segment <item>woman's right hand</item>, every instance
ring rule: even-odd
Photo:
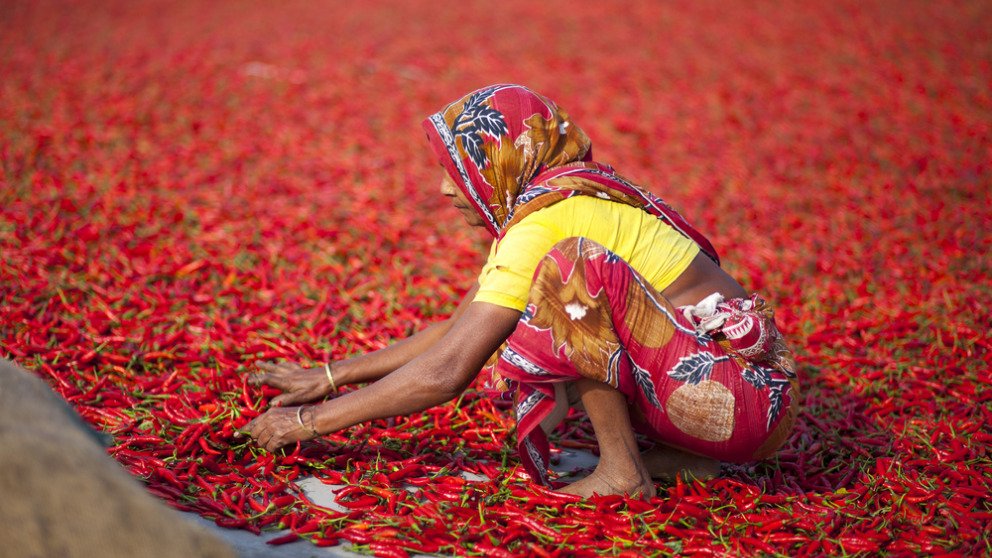
[[[295,363],[256,361],[256,367],[262,372],[251,376],[247,382],[255,386],[264,385],[278,389],[284,392],[270,401],[270,406],[281,406],[298,405],[315,401],[322,399],[332,392],[332,388],[324,367],[306,369]]]

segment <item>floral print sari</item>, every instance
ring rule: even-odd
[[[518,428],[518,448],[523,466],[537,482],[547,483],[548,443],[540,424],[555,405],[554,384],[586,378],[609,384],[626,395],[634,428],[659,442],[718,459],[733,461],[759,459],[772,453],[790,433],[798,410],[798,384],[791,355],[775,325],[772,309],[759,298],[712,301],[710,309],[675,308],[622,259],[588,239],[574,238],[559,243],[538,265],[527,306],[515,331],[488,365],[494,387],[514,397]],[[507,230],[533,212],[576,195],[594,196],[642,208],[697,243],[703,253],[719,264],[719,258],[713,246],[664,201],[592,160],[591,141],[556,104],[525,88],[513,85],[496,85],[473,92],[428,118],[423,125],[435,155],[484,221],[498,243]]]

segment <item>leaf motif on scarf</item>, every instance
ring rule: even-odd
[[[508,134],[508,129],[500,112],[485,105],[480,105],[472,116],[472,124],[481,132],[493,137],[497,138]]]
[[[695,385],[710,377],[714,364],[731,359],[727,356],[715,357],[711,353],[703,352],[683,357],[682,357],[673,369],[667,373],[673,379]]]
[[[773,370],[755,365],[751,366],[746,366],[742,369],[741,374],[742,378],[756,389],[762,389],[767,386],[772,382],[771,371]]]
[[[463,147],[469,158],[475,166],[481,169],[487,167],[487,159],[482,149],[483,142],[480,136],[469,133],[456,132],[456,137],[461,137]]]
[[[664,409],[656,394],[656,387],[648,371],[640,367],[631,360],[632,368],[632,374],[636,384],[649,402],[663,413]]]
[[[779,414],[783,405],[783,397],[784,387],[789,385],[788,380],[778,380],[773,382],[769,391],[769,406],[767,414],[766,428],[770,430],[774,420]]]
[[[490,89],[477,92],[469,98],[453,124],[452,129],[456,138],[460,137],[465,151],[474,165],[480,169],[487,168],[488,160],[483,149],[484,135],[499,138],[510,133],[502,113],[483,103],[494,94],[495,89]]]

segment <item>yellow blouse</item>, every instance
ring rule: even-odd
[[[578,195],[536,211],[511,228],[501,242],[497,252],[495,240],[478,280],[480,287],[474,299],[521,311],[525,309],[535,270],[542,257],[559,241],[571,237],[585,237],[598,243],[618,255],[660,291],[672,283],[690,264],[699,251],[698,246],[656,217],[635,207],[590,196]]]

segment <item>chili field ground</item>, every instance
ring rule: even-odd
[[[0,354],[42,377],[90,423],[115,437],[111,454],[158,497],[226,526],[254,531],[280,528],[322,546],[353,542],[353,549],[388,556],[417,552],[465,555],[989,555],[992,551],[992,416],[989,253],[992,247],[992,3],[913,0],[596,2],[583,0],[426,2],[422,0],[242,2],[0,1]],[[255,358],[316,363],[382,347],[447,314],[471,283],[487,246],[436,193],[438,177],[419,120],[472,89],[499,82],[522,83],[557,100],[592,137],[597,157],[666,199],[709,236],[744,287],[768,295],[799,358],[804,387],[800,424],[777,456],[757,464],[726,464],[719,479],[663,487],[650,503],[614,497],[576,503],[544,494],[524,480],[505,443],[513,437],[512,415],[473,390],[459,400],[420,415],[361,426],[274,456],[232,436],[274,393],[244,388]],[[306,476],[349,486],[339,497],[345,512],[315,507],[293,489]],[[581,417],[572,417],[555,441],[561,448],[594,448]],[[465,484],[462,472],[489,479]]]

